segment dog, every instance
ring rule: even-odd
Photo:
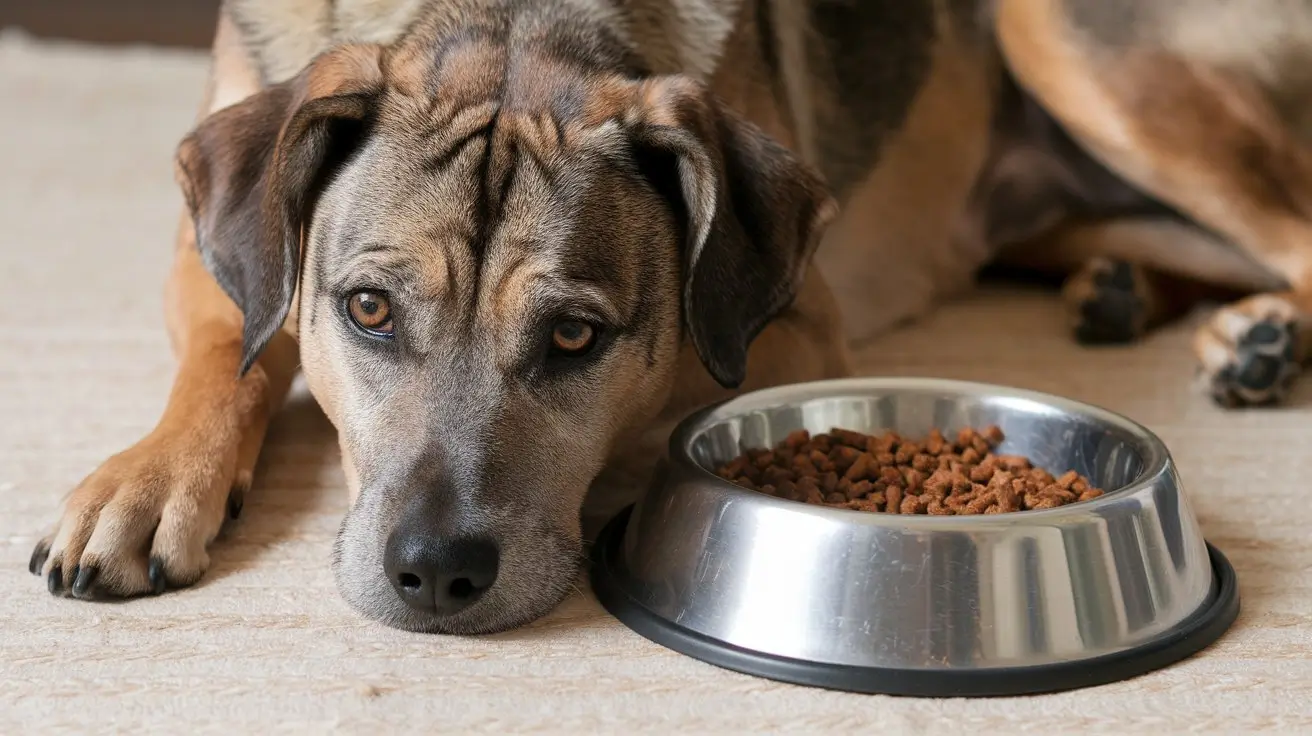
[[[220,525],[240,514],[269,421],[299,370],[338,432],[351,499],[331,561],[341,595],[360,613],[398,629],[453,634],[501,632],[545,615],[573,588],[584,557],[583,513],[590,489],[637,487],[674,423],[695,408],[752,388],[850,374],[848,345],[918,316],[970,285],[981,268],[996,262],[1061,275],[1077,339],[1128,343],[1208,297],[1230,298],[1195,338],[1203,384],[1226,406],[1279,401],[1308,353],[1312,159],[1302,137],[1312,5],[1271,0],[471,0],[226,0],[218,21],[210,77],[196,126],[178,146],[177,175],[186,199],[165,308],[180,368],[158,428],[79,484],[30,562],[54,594],[86,599],[159,593],[198,581]]]

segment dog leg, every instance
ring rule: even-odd
[[[37,546],[30,560],[30,572],[44,577],[52,594],[72,593],[76,597],[125,596],[192,584],[210,564],[207,549],[227,516],[240,513],[271,413],[285,397],[298,363],[295,339],[281,332],[250,371],[238,379],[242,342],[242,314],[205,269],[195,245],[193,224],[184,213],[165,297],[167,327],[180,365],[165,410],[156,428],[137,444],[104,462],[66,497],[58,524]],[[201,112],[207,112],[253,92],[259,85],[226,18],[216,34],[214,69]]]
[[[205,270],[186,224],[166,293],[170,332],[180,364],[165,411],[156,428],[134,446],[104,462],[67,497],[57,529],[37,546],[30,566],[33,573],[45,576],[50,592],[89,599],[98,595],[127,596],[195,583],[209,565],[207,547],[219,531],[226,514],[238,514],[271,413],[287,392],[297,364],[294,339],[281,334],[246,376],[237,378],[241,352],[241,314]]]
[[[1226,406],[1269,403],[1280,399],[1309,351],[1301,326],[1309,321],[1312,302],[1312,152],[1299,140],[1242,65],[1228,70],[1172,45],[1179,36],[1172,7],[1116,5],[1131,14],[1101,14],[1100,0],[1002,0],[995,22],[1000,44],[1017,79],[1095,156],[1118,174],[1243,250],[1284,284],[1284,289],[1225,307],[1195,340],[1204,381],[1213,397]],[[1266,48],[1259,45],[1247,50],[1259,55]]]

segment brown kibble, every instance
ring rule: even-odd
[[[854,465],[860,457],[864,456],[869,457],[866,453],[845,445],[833,448],[829,455],[830,460],[835,464],[836,468],[840,473],[844,472]]]
[[[970,428],[964,428],[957,433],[955,444],[960,448],[964,448],[968,447],[972,444],[973,440],[978,434],[977,430]]]
[[[993,476],[996,468],[992,465],[987,465],[982,464],[972,467],[968,478],[973,482],[980,483],[987,483]]]
[[[859,450],[865,449],[868,438],[868,436],[862,433],[836,428],[830,430],[829,435],[850,448],[854,448]]]
[[[1020,455],[993,453],[1006,437],[996,426],[977,431],[969,428],[957,432],[953,444],[936,428],[921,442],[889,432],[874,436],[839,428],[814,436],[802,429],[790,434],[774,448],[750,449],[714,470],[717,475],[740,486],[784,499],[857,511],[902,514],[963,515],[994,514],[1049,508],[1092,500],[1105,494],[1073,469],[1057,477]]]
[[[923,473],[914,468],[905,468],[903,471],[903,478],[905,482],[905,488],[911,492],[919,493],[922,489],[925,477]]]
[[[988,488],[993,489],[1003,486],[1010,487],[1014,476],[1008,471],[999,469],[994,471],[994,473],[986,484]]]
[[[952,477],[949,472],[942,470],[936,471],[924,481],[923,488],[925,493],[936,497],[943,498],[950,494],[952,490]]]
[[[913,445],[909,444],[904,444],[899,446],[897,450],[894,454],[894,461],[900,465],[911,463],[915,456],[919,453],[919,449]]]
[[[1040,498],[1054,498],[1061,503],[1069,503],[1077,500],[1078,495],[1072,491],[1064,490],[1059,487],[1054,485],[1041,490],[1038,494]]]
[[[939,429],[936,428],[931,430],[924,444],[925,452],[931,455],[936,456],[940,455],[948,445],[942,433]]]
[[[1012,512],[1020,510],[1020,502],[1021,494],[1018,493],[1014,485],[1020,481],[1013,481],[1015,482],[1000,485],[995,491],[998,508],[1005,512]]]
[[[839,479],[837,473],[831,471],[823,473],[820,479],[820,484],[825,493],[829,493],[836,490]]]
[[[867,478],[871,473],[873,469],[874,459],[867,453],[860,453],[854,462],[843,477],[850,481],[855,481]]]
[[[910,495],[903,498],[900,508],[901,513],[906,514],[922,514],[926,512],[926,505],[922,502],[918,496],[912,496]]]
[[[800,492],[809,496],[813,492],[819,492],[819,484],[814,476],[800,477],[797,483],[797,487]]]
[[[1024,470],[1028,470],[1032,467],[1029,459],[1018,455],[993,455],[996,464],[1010,471],[1015,472]]]
[[[899,513],[903,497],[903,489],[898,486],[891,486],[885,490],[884,494],[886,501],[886,507],[889,513]]]
[[[990,491],[978,496],[965,506],[969,510],[973,509],[973,513],[983,513],[988,507],[997,503],[997,497],[994,492]]]
[[[943,504],[954,511],[965,507],[976,497],[972,494],[962,494],[947,497]]]
[[[771,484],[777,486],[780,481],[794,481],[796,477],[795,473],[790,470],[776,466],[771,466],[762,470],[762,477],[765,483]]]

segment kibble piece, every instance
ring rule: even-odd
[[[884,493],[886,501],[885,506],[889,513],[899,513],[900,511],[903,498],[903,489],[898,486],[890,486]]]
[[[900,509],[902,514],[923,514],[926,510],[926,506],[918,496],[912,496],[910,495],[903,498]]]
[[[871,473],[874,463],[874,459],[867,453],[860,453],[854,462],[843,477],[850,481],[857,481],[867,478]]]
[[[821,487],[827,494],[836,490],[839,478],[836,472],[831,471],[823,473],[821,477]]]
[[[941,454],[947,446],[946,441],[942,433],[939,429],[936,428],[931,430],[924,444],[925,450],[929,455],[937,456]]]

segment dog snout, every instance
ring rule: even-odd
[[[423,525],[402,525],[389,536],[384,557],[385,571],[398,596],[411,608],[422,613],[444,616],[454,615],[474,604],[494,584],[498,573],[500,557],[497,545],[490,539],[474,536],[447,536]]]

